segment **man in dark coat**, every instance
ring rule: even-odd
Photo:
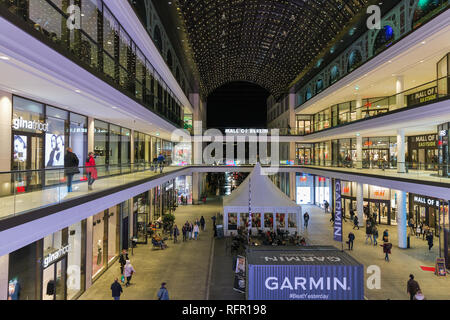
[[[414,280],[414,275],[410,274],[409,276],[410,278],[407,283],[407,293],[411,294],[410,295],[410,300],[414,300],[414,297],[416,294],[420,289],[420,287],[417,281]]]
[[[123,276],[124,267],[126,263],[127,260],[129,260],[128,254],[126,250],[124,249],[123,248],[121,255],[120,253],[119,261],[120,265],[121,273]]]
[[[112,296],[114,299],[115,300],[120,300],[120,296],[123,291],[123,290],[119,282],[117,277],[111,286]]]
[[[65,173],[67,177],[67,182],[68,192],[72,192],[72,186],[73,176],[76,174],[80,173],[78,166],[79,166],[79,160],[75,153],[74,154],[71,147],[67,148],[67,152],[64,159],[64,163]]]

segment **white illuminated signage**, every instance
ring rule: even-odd
[[[225,133],[228,134],[246,134],[250,133],[259,134],[265,134],[269,133],[269,130],[267,129],[254,129],[250,128],[248,129],[241,128],[237,129],[225,129]]]
[[[442,137],[443,137],[447,136],[448,132],[447,130],[442,130],[439,132],[439,136]]]
[[[17,118],[14,118],[12,127],[16,130],[22,129],[26,129],[47,132],[48,130],[49,124],[47,123],[40,122],[33,120],[26,120],[21,117]]]
[[[71,248],[70,244],[62,248],[55,252],[48,254],[43,260],[43,266],[44,268],[48,267],[51,263],[57,260],[68,253],[69,252]]]

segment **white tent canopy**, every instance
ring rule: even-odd
[[[295,231],[300,232],[301,208],[287,196],[265,175],[261,175],[261,166],[258,162],[251,173],[237,189],[231,195],[223,198],[224,214],[224,232],[226,236],[236,232],[239,227],[248,227],[249,207],[249,199],[251,199],[252,224],[252,233],[256,233],[258,229],[275,231],[276,229],[287,230],[294,234]]]

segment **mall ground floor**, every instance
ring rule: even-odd
[[[380,226],[392,226],[399,230],[403,229],[402,236],[397,238],[400,246],[406,248],[408,236],[414,236],[419,231],[423,232],[424,228],[428,227],[436,242],[441,241],[441,256],[446,259],[447,268],[450,268],[450,247],[449,206],[448,199],[440,199],[383,187],[342,180],[341,185],[342,211],[346,219],[350,219],[352,214],[358,217],[360,227],[364,227],[366,220],[370,215]],[[325,209],[325,203],[328,203],[330,212],[334,210],[335,180],[327,177],[301,173],[279,173],[271,177],[272,181],[285,193],[290,196],[293,201],[300,205],[313,205]],[[399,224],[403,217],[404,225]]]
[[[174,214],[178,205],[182,205],[180,200],[182,195],[188,203],[192,201],[192,176],[180,176],[150,190],[56,232],[0,258],[0,299],[23,300],[65,300],[76,299],[94,283],[115,263],[122,249],[130,249],[136,242],[138,247],[152,242],[149,234],[155,221],[167,214]]]

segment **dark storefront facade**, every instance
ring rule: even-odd
[[[408,137],[408,148],[407,161],[409,164],[409,168],[413,169],[426,170],[434,170],[434,171],[438,169],[438,140],[436,134],[429,134],[425,135],[413,136]]]

